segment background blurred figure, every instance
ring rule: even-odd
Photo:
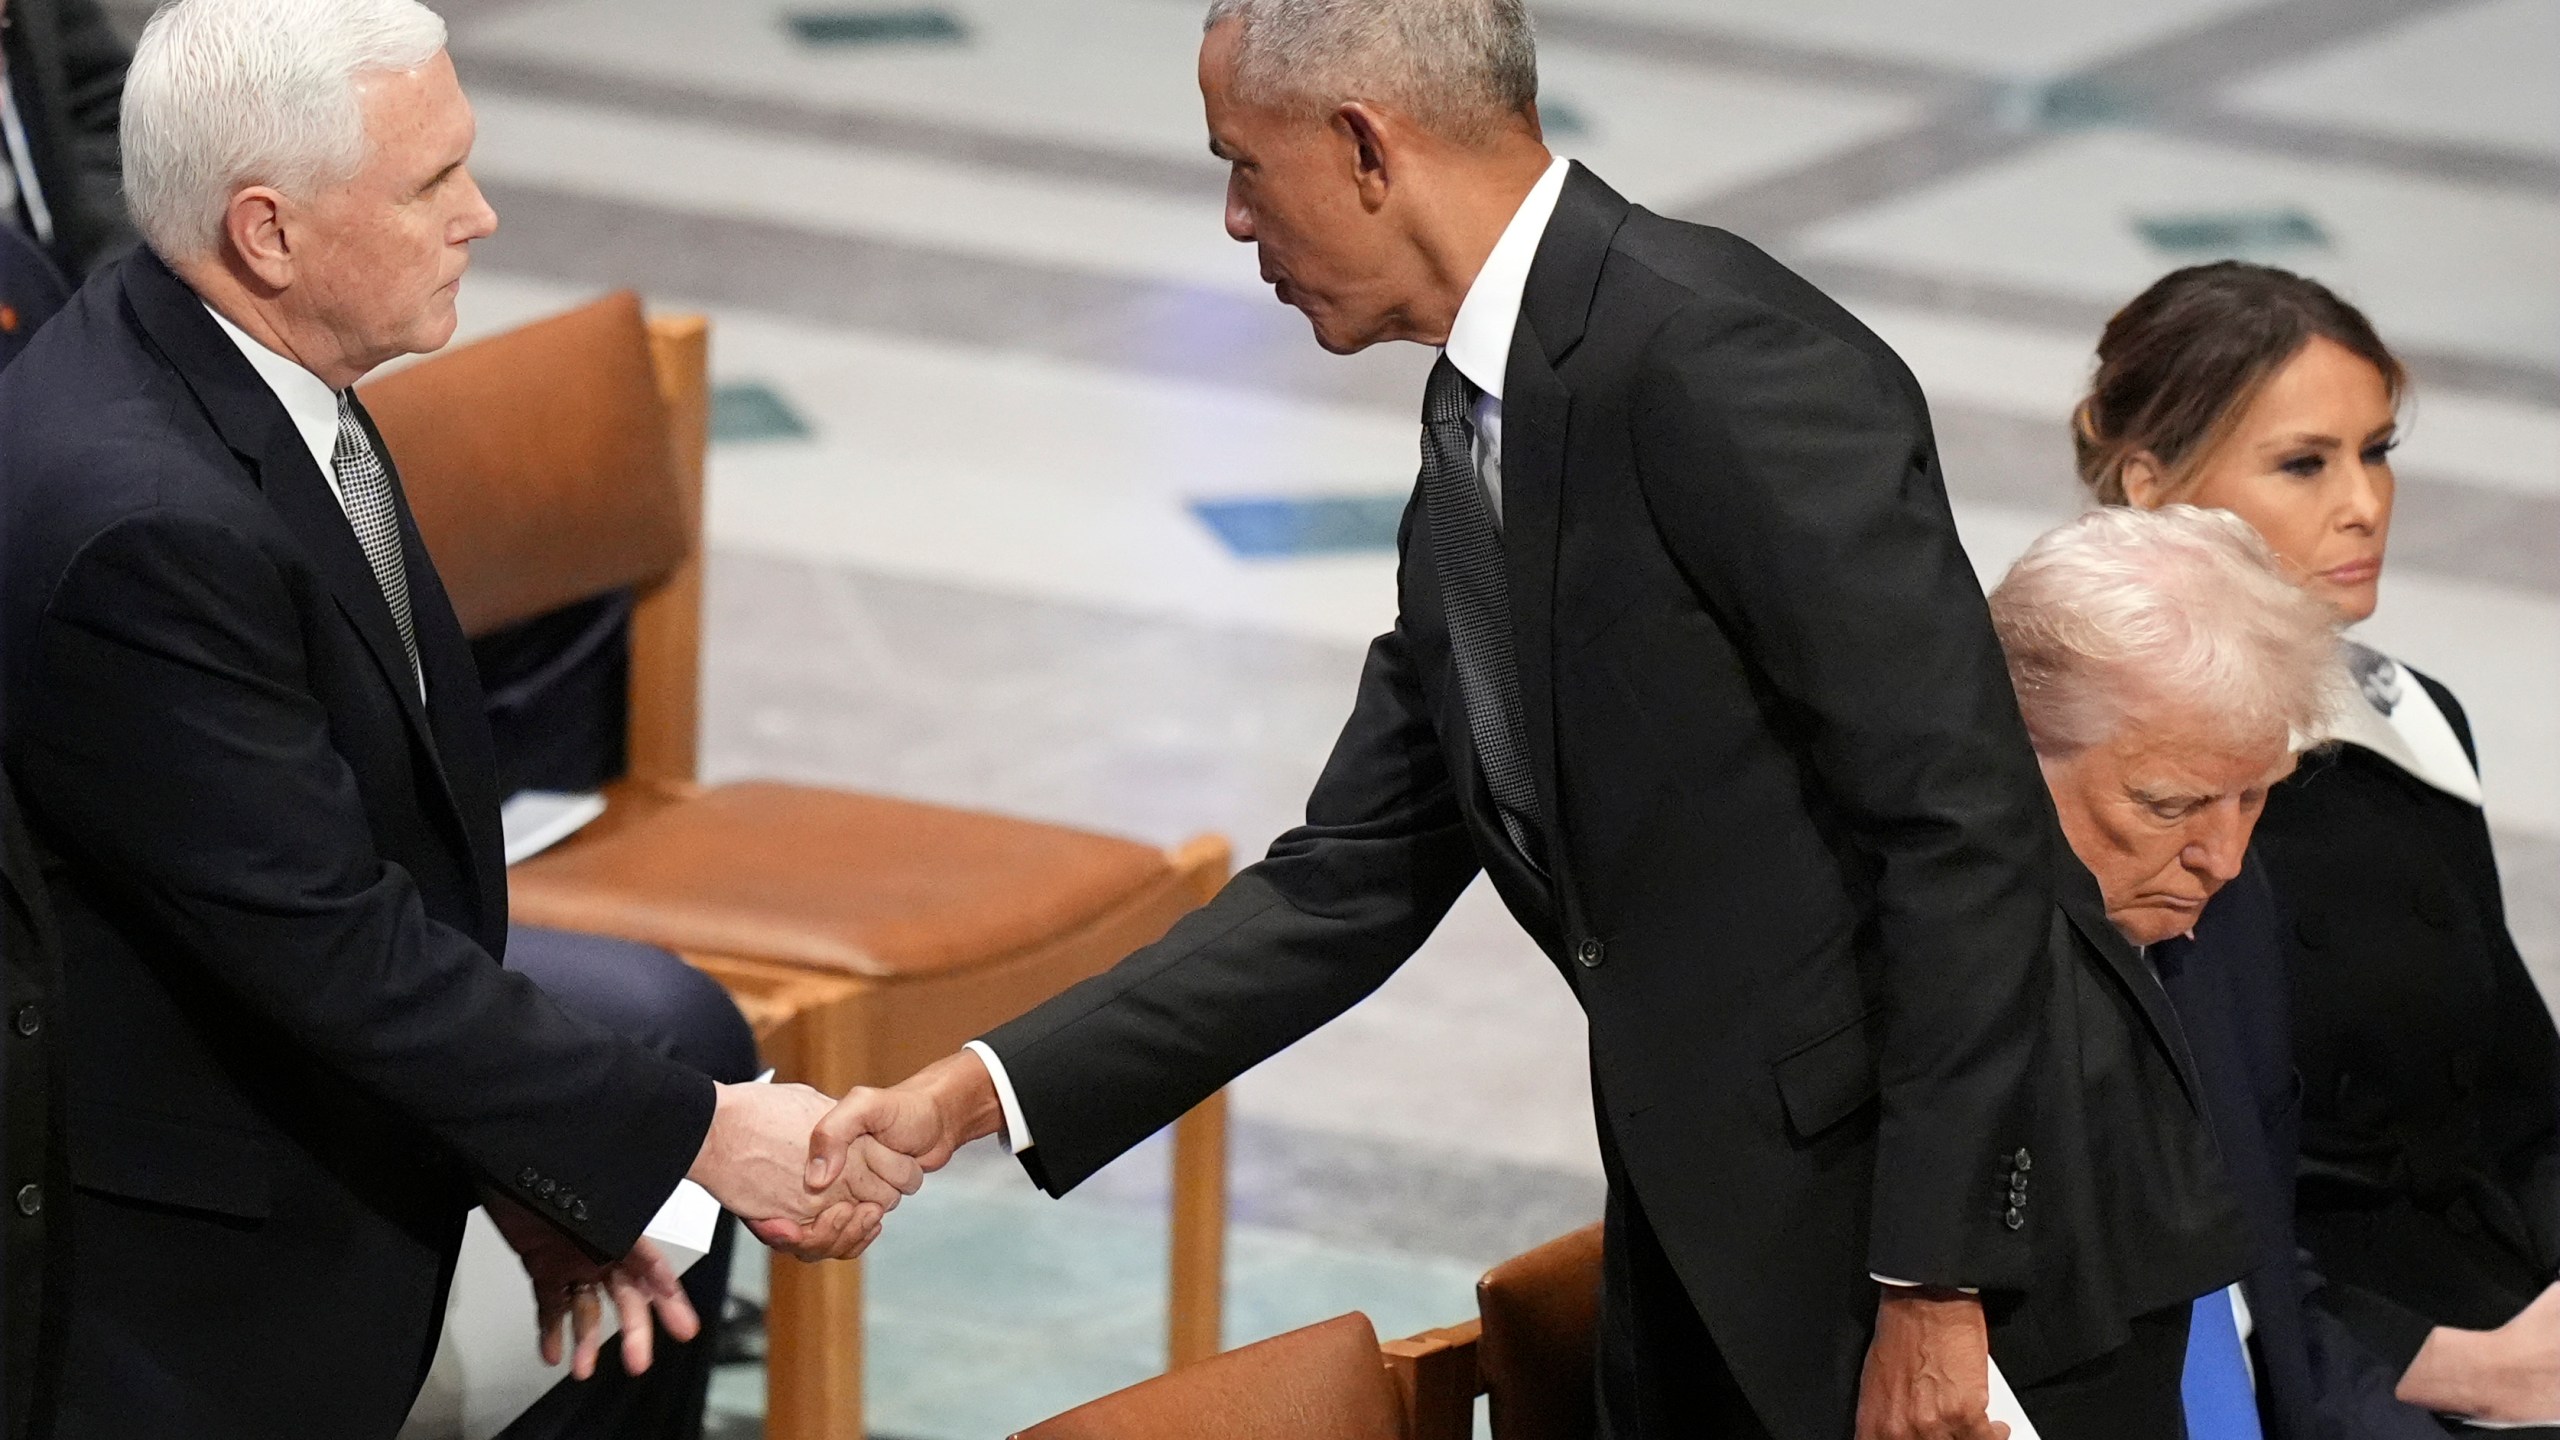
[[[2302,1084],[2298,1233],[2331,1283],[2315,1297],[2375,1351],[2406,1370],[2398,1394],[2435,1410],[2509,1420],[2560,1420],[2560,1294],[2550,1290],[2560,1258],[2560,1036],[2508,933],[2469,729],[2456,698],[2437,682],[2365,646],[2348,651],[2358,694],[2326,732],[2339,746],[2310,760],[2269,798],[2259,852],[2289,925],[2295,1053]],[[2082,477],[2101,501],[2147,507],[2180,502],[2231,510],[2263,534],[2292,575],[2350,625],[2374,614],[2396,493],[2390,464],[2405,373],[2360,312],[2315,282],[2266,266],[2229,262],[2173,272],[2117,314],[2100,342],[2098,377],[2075,422]]]
[[[128,55],[95,0],[0,0],[0,367],[5,367],[40,325],[67,301],[71,283],[127,248],[134,239],[119,192],[118,115]]]

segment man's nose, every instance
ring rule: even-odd
[[[2217,889],[2235,879],[2244,866],[2252,825],[2238,804],[2226,802],[2209,807],[2199,819],[2197,830],[2190,836],[2185,858],[2188,869],[2207,880]]]
[[[466,169],[459,177],[467,188],[467,200],[462,239],[473,241],[487,238],[497,230],[499,222],[497,214],[473,178]]]
[[[1224,215],[1226,231],[1233,240],[1244,243],[1253,242],[1255,235],[1251,212],[1238,194],[1235,182],[1231,179],[1228,189]]]

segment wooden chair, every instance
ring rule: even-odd
[[[1405,1415],[1368,1317],[1357,1312],[1253,1344],[1096,1400],[1017,1434],[1012,1440],[1367,1440],[1404,1440]]]
[[[1382,1350],[1410,1418],[1412,1440],[1466,1440],[1473,1432],[1474,1399],[1488,1396],[1493,1440],[1589,1440],[1595,1432],[1594,1373],[1601,1284],[1602,1227],[1596,1223],[1526,1252],[1489,1270],[1478,1282],[1478,1319],[1384,1344]]]
[[[1155,938],[1221,887],[1230,863],[1225,841],[1204,836],[1169,853],[1103,835],[889,799],[784,784],[697,784],[704,466],[708,432],[707,323],[697,316],[645,319],[626,293],[391,373],[364,390],[464,627],[475,636],[621,588],[634,588],[626,776],[608,790],[608,812],[580,835],[510,873],[512,913],[530,923],[625,937],[666,947],[722,981],[755,1026],[769,1064],[828,1092],[892,1082]],[[861,1440],[859,1266],[775,1265],[768,1319],[768,1435],[775,1440]],[[1178,1366],[1219,1350],[1225,1197],[1223,1094],[1175,1127],[1169,1358]]]

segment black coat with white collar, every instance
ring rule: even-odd
[[[2375,1349],[2405,1365],[2435,1324],[2490,1329],[2510,1318],[2560,1270],[2560,1034],[2509,933],[2490,833],[2480,808],[2423,782],[2370,750],[2345,744],[2313,756],[2270,796],[2256,845],[2291,922],[2287,939],[2295,980],[2295,1052],[2303,1083],[2298,1222],[2302,1239],[2332,1283],[2322,1297]],[[2477,764],[2467,720],[2450,691],[2410,670],[2437,706]]]
[[[60,910],[73,1242],[62,1407],[66,1436],[391,1436],[408,1408],[430,1351],[474,1183],[513,1193],[601,1257],[625,1251],[699,1148],[713,1101],[707,1080],[571,1018],[501,965],[507,903],[489,745],[469,651],[404,506],[401,516],[426,704],[353,531],[281,406],[183,283],[146,251],[94,279],[0,382],[0,706],[6,754]]]

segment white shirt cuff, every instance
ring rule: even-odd
[[[1870,1279],[1879,1284],[1892,1288],[1912,1289],[1923,1288],[1920,1282],[1899,1279],[1871,1273]],[[1979,1292],[1977,1287],[1957,1287],[1957,1293],[1976,1296]]]
[[[1004,1121],[1004,1130],[999,1138],[1009,1153],[1018,1155],[1031,1148],[1034,1142],[1027,1122],[1004,1064],[992,1049],[982,1041],[972,1040],[963,1048],[978,1055],[988,1071],[997,1094]]]

